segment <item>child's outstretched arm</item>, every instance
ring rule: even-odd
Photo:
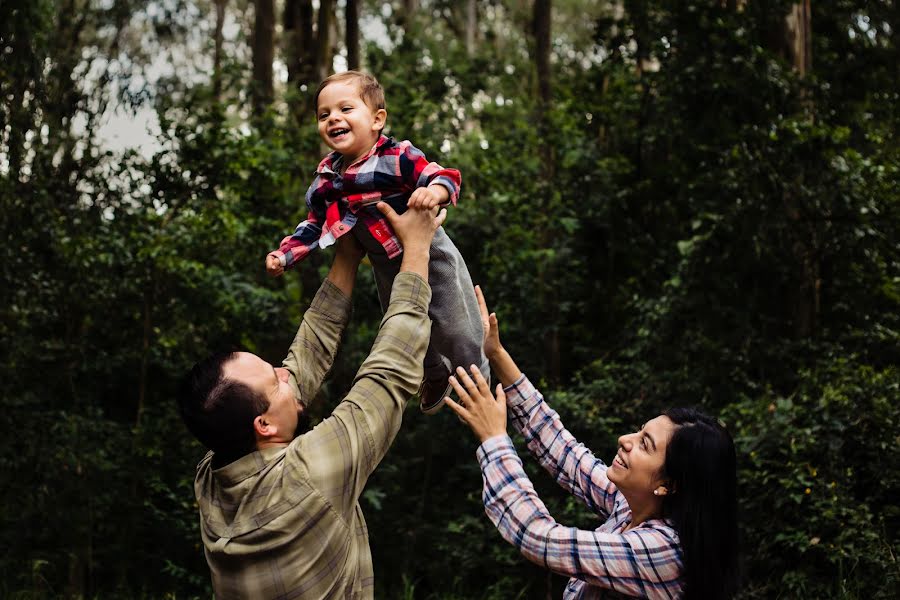
[[[425,207],[432,208],[439,205],[456,204],[461,183],[461,176],[458,170],[444,167],[434,162],[429,162],[422,152],[408,141],[400,142],[401,151],[399,156],[400,170],[405,187],[412,191],[408,204],[409,207]]]
[[[310,211],[306,220],[300,223],[293,234],[282,239],[278,249],[270,252],[266,257],[266,269],[270,276],[281,276],[285,269],[289,268],[304,258],[312,251],[318,248],[322,227],[314,211]]]

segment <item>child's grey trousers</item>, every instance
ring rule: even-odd
[[[430,247],[429,282],[432,292],[429,314],[432,321],[431,337],[424,362],[425,378],[429,380],[442,380],[446,383],[448,375],[458,366],[463,366],[468,372],[468,367],[473,364],[478,365],[486,380],[490,383],[490,369],[482,348],[483,338],[483,329],[473,283],[465,263],[459,251],[442,227],[438,227]],[[364,247],[373,266],[379,299],[383,312],[387,308],[394,279],[400,269],[402,254],[390,260],[384,249],[363,224],[359,222],[353,229],[353,233]]]

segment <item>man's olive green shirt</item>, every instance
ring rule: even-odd
[[[370,474],[386,453],[399,428],[405,403],[416,392],[423,375],[422,363],[430,335],[430,322],[427,315],[431,292],[426,280],[415,274],[404,272],[395,277],[389,306],[372,350],[357,374],[351,390],[328,418],[284,447],[259,450],[223,467],[214,470],[211,452],[199,463],[194,487],[200,511],[202,536],[216,598],[373,599],[374,575],[366,525],[358,500]],[[292,384],[304,405],[313,399],[332,364],[350,309],[350,300],[326,279],[308,309],[283,365],[290,371]]]

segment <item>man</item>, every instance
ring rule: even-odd
[[[211,450],[198,465],[194,488],[201,515],[201,532],[216,598],[373,598],[374,578],[366,524],[358,500],[367,479],[388,449],[399,428],[405,403],[417,390],[422,379],[422,362],[430,339],[428,268],[430,242],[447,214],[412,208],[399,216],[385,204],[378,203],[404,246],[403,260],[376,340],[345,399],[313,430],[295,437],[299,416],[316,393],[331,365],[350,310],[350,296],[363,251],[353,236],[340,237],[333,265],[306,314],[282,367],[277,369],[251,353],[217,354],[195,365],[179,391],[179,404],[187,427]]]

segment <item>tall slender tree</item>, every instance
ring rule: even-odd
[[[476,47],[478,28],[478,21],[477,0],[466,0],[465,25],[465,44],[467,56],[471,58],[475,55]]]
[[[321,80],[328,76],[333,68],[333,46],[332,35],[335,24],[335,0],[320,0],[320,4],[317,19],[315,53],[316,80]]]
[[[213,91],[216,100],[220,99],[222,88],[222,77],[223,31],[225,16],[225,10],[228,0],[214,0],[216,16],[214,39]]]
[[[298,88],[304,85],[309,85],[313,79],[315,46],[314,27],[314,12],[311,0],[286,0],[283,15],[284,45],[284,52],[288,73],[288,82]]]
[[[550,139],[551,128],[550,113],[552,104],[551,63],[552,0],[535,0],[533,5],[532,28],[537,93],[536,114],[536,121],[541,140],[540,149],[540,181],[539,191],[542,216],[550,215],[553,210],[553,187],[552,182],[555,170],[555,156],[554,145]],[[560,359],[559,330],[555,319],[551,316],[545,326],[545,368],[550,380],[557,383],[560,375]],[[540,302],[547,315],[554,315],[557,302],[556,286],[554,283],[555,269],[552,260],[540,266]],[[540,227],[541,247],[549,247],[554,236],[552,223],[548,221]]]
[[[252,46],[253,75],[252,88],[252,103],[254,114],[260,116],[268,107],[274,98],[273,74],[275,27],[274,0],[254,0],[255,12],[255,17]]]
[[[345,39],[347,51],[347,60],[348,68],[352,70],[358,70],[361,64],[360,59],[359,17],[360,15],[360,8],[358,0],[347,0],[345,10]]]

